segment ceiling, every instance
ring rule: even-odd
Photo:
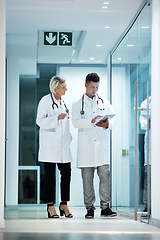
[[[6,46],[7,56],[19,58],[20,62],[24,67],[27,64],[34,67],[36,63],[78,63],[88,64],[92,63],[99,64],[105,64],[108,55],[127,28],[131,22],[144,0],[108,0],[104,1],[100,0],[6,0],[6,21],[7,41]],[[44,45],[44,31],[49,32],[73,32],[73,42],[72,46],[66,46]],[[109,2],[109,4],[104,4],[104,2]],[[96,46],[97,44],[102,46]]]

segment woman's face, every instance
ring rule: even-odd
[[[66,90],[67,91],[66,85],[65,81],[64,83],[60,85],[60,87],[55,89],[56,94],[60,96],[65,95]]]

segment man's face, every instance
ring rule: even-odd
[[[91,98],[93,98],[97,92],[99,87],[99,82],[92,82],[92,81],[89,83],[85,83],[86,91],[86,95]]]

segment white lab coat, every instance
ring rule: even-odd
[[[77,168],[90,167],[95,167],[104,165],[110,163],[110,145],[109,136],[110,130],[115,126],[116,116],[109,120],[109,128],[107,129],[96,127],[91,121],[95,116],[100,115],[105,116],[103,115],[115,113],[111,105],[108,100],[103,99],[104,103],[96,96],[92,99],[88,97],[84,93],[84,108],[85,114],[81,116],[80,112],[82,109],[82,98],[72,104],[72,122],[75,128],[78,128],[78,137],[77,164]],[[98,100],[98,105],[97,103]],[[100,110],[103,109],[105,110]]]
[[[59,103],[54,97],[53,93],[52,95],[55,101],[58,105],[58,109],[56,105],[54,105],[54,110],[52,107],[53,102],[50,94],[48,94],[43,97],[40,101],[38,106],[36,123],[40,127],[39,132],[39,149],[38,160],[44,162],[64,163],[72,161],[71,152],[70,150],[71,136],[69,129],[69,121],[67,117],[66,118],[62,120],[58,120],[58,116],[62,113],[66,113],[64,103],[65,102],[61,101],[61,106]]]
[[[144,146],[144,155],[145,153],[144,158],[145,158],[144,165],[147,165],[147,140],[148,136],[147,134],[147,99],[145,99],[141,104],[141,108],[142,108],[146,109],[146,110],[142,111],[141,110],[140,119],[140,123],[141,129],[145,130]],[[151,130],[149,127],[149,164],[151,164]],[[151,95],[149,98],[149,117],[151,117]]]

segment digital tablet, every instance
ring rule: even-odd
[[[108,114],[103,117],[99,119],[98,119],[97,123],[98,122],[100,121],[105,122],[108,117],[108,121],[109,120],[115,116],[115,114]]]

